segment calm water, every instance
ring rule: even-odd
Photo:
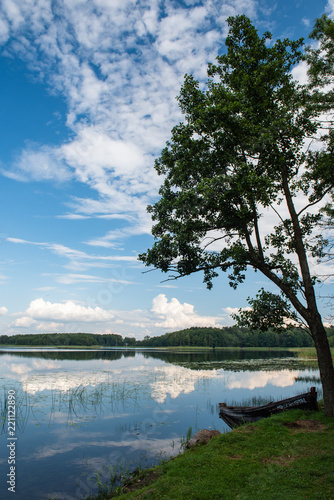
[[[0,448],[0,498],[17,500],[80,499],[97,492],[96,472],[103,483],[110,481],[110,466],[135,468],[154,464],[161,458],[177,454],[190,426],[193,433],[204,428],[215,429],[225,432],[231,430],[219,417],[218,403],[237,404],[261,404],[268,401],[292,396],[309,390],[310,386],[316,386],[320,398],[321,392],[318,370],[284,352],[263,352],[223,351],[196,353],[175,353],[144,350],[32,350],[9,349],[0,351],[0,405],[1,425]],[[15,459],[15,495],[8,490],[10,468],[9,459]],[[16,425],[14,436],[10,436],[13,426],[10,411],[15,397]]]

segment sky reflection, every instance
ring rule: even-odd
[[[29,498],[40,500],[50,497],[69,500],[82,498],[97,491],[96,472],[108,482],[108,467],[123,462],[137,466],[153,465],[159,458],[179,453],[181,441],[191,426],[193,434],[202,428],[215,429],[225,432],[230,430],[219,417],[218,403],[252,404],[295,395],[309,390],[310,382],[320,388],[317,370],[290,359],[235,359],[231,354],[215,353],[178,354],[153,352],[49,352],[4,353],[0,353],[0,411],[3,423],[0,439],[0,467],[4,478],[8,467],[5,444],[7,439],[7,416],[6,397],[10,389],[15,391],[17,415],[16,434],[19,441],[18,455],[20,492],[15,496],[18,500]],[[37,467],[41,478],[40,482],[32,481]],[[0,499],[6,491],[4,482],[0,483]]]
[[[235,366],[231,363],[232,371],[225,368],[217,369],[200,369],[194,370],[189,367],[180,366],[155,359],[144,357],[138,352],[135,357],[123,358],[116,360],[95,360],[81,363],[66,361],[43,360],[31,358],[23,362],[13,361],[12,357],[2,356],[3,363],[0,369],[1,378],[20,383],[24,392],[31,395],[45,391],[58,391],[63,393],[81,388],[94,388],[104,385],[120,387],[126,385],[133,388],[138,387],[143,384],[150,389],[150,396],[159,403],[163,403],[169,395],[173,400],[182,394],[188,394],[194,391],[197,383],[206,379],[209,380],[216,379],[225,381],[225,386],[230,389],[243,388],[253,389],[264,387],[269,384],[279,387],[293,386],[295,380],[300,374],[300,370],[290,370],[252,371],[242,370],[235,371]]]

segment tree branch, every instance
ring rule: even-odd
[[[264,255],[261,240],[258,223],[258,218],[255,208],[254,211],[254,226],[256,239],[258,251],[259,251],[259,255],[261,260],[264,261]]]
[[[325,190],[321,197],[320,197],[316,200],[315,201],[310,203],[301,209],[297,214],[298,218],[302,212],[303,213],[306,209],[307,209],[310,207],[315,205],[321,201],[326,195],[329,191],[330,192],[333,188],[332,184],[330,187]]]

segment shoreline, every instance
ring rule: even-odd
[[[320,401],[318,411],[291,410],[235,429],[230,432],[214,437],[207,444],[194,447],[153,468],[141,471],[111,493],[102,487],[100,494],[89,497],[85,500],[99,500],[117,497],[122,500],[144,497],[148,500],[163,498],[167,500],[184,500],[190,498],[205,499],[209,498],[231,500],[237,498],[250,500],[264,498],[271,500],[292,496],[297,499],[314,498],[325,500],[334,497],[334,449],[332,445],[334,437],[334,418],[325,417],[322,405]]]

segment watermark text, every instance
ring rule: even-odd
[[[6,477],[7,477],[8,491],[15,493],[16,483],[16,443],[17,439],[15,434],[16,428],[16,409],[15,390],[8,390],[7,397],[7,431],[8,435],[7,439],[8,459],[9,471]]]

